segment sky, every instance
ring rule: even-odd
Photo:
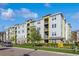
[[[5,3],[1,4],[0,2],[0,31],[3,31],[7,28],[16,24],[20,24],[26,22],[24,21],[29,19],[30,18],[34,18],[32,19],[38,20],[42,18],[42,16],[44,16],[48,14],[54,14],[60,12],[62,12],[67,22],[71,24],[72,28],[72,31],[78,30],[79,28],[79,4],[75,3]]]

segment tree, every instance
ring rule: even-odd
[[[33,25],[30,29],[30,33],[27,38],[28,38],[29,42],[30,40],[33,45],[34,47],[36,42],[40,42],[41,38],[41,34],[40,36],[39,31],[38,32],[34,26]]]
[[[15,43],[16,44],[17,44],[16,41],[16,36],[12,36],[14,37],[11,37],[11,41]]]
[[[40,34],[39,31],[36,31],[36,40],[38,44],[42,39]]]

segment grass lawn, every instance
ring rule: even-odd
[[[41,50],[50,51],[61,52],[65,53],[78,54],[79,54],[79,50],[78,52],[73,51],[75,50],[70,49],[58,48],[52,48],[40,47],[41,48],[35,47],[39,49],[37,50]],[[28,44],[24,44],[20,45],[14,45],[14,47],[27,48],[34,49],[34,47],[32,45]]]

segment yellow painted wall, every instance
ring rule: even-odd
[[[48,26],[50,23],[49,19],[50,21],[50,16],[45,16],[47,17],[43,17],[43,21],[45,18],[48,18]],[[48,28],[48,40],[50,38],[49,35],[49,25]],[[44,22],[44,24],[45,24],[45,23]],[[50,42],[50,41],[49,40],[49,42]]]
[[[65,21],[63,18],[62,23],[62,36],[65,37],[66,33],[65,35],[66,29],[65,31],[66,27],[65,24],[66,26]]]

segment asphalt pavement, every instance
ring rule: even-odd
[[[58,52],[47,51],[39,50],[30,49],[24,48],[22,48],[10,47],[1,47],[0,50],[0,56],[79,56],[75,54],[62,53]]]

